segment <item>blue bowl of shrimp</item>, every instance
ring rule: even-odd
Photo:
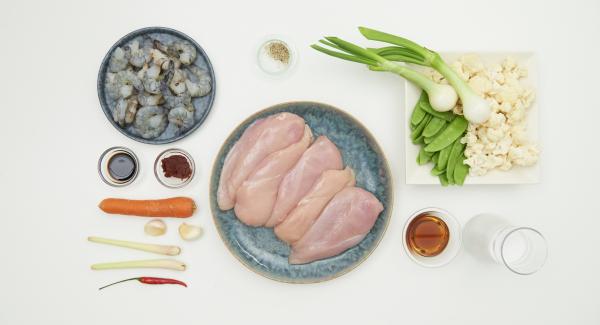
[[[112,46],[102,61],[98,75],[97,90],[102,110],[111,124],[122,133],[133,140],[150,144],[162,144],[174,142],[189,135],[201,125],[209,113],[214,102],[216,87],[213,68],[207,55],[200,45],[188,36],[176,30],[163,27],[148,27],[133,31],[120,39]]]

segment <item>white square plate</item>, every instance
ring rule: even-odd
[[[406,184],[439,184],[439,178],[430,174],[433,165],[429,164],[420,167],[415,161],[420,147],[412,143],[410,135],[410,119],[413,109],[419,98],[421,90],[409,82],[405,82],[405,152]],[[514,167],[508,171],[493,170],[483,176],[473,176],[469,175],[466,179],[465,184],[527,184],[538,183],[540,179],[540,161],[532,167]],[[508,56],[515,58],[518,64],[528,69],[528,77],[522,79],[525,85],[534,89],[537,98],[538,92],[537,81],[538,74],[535,55],[529,52],[492,52],[488,53],[477,53],[485,64],[499,63]],[[527,112],[527,130],[530,140],[538,143],[538,102],[536,98]],[[447,63],[451,63],[465,53],[445,53],[441,55]]]

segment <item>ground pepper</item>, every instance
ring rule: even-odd
[[[183,180],[189,178],[192,174],[191,166],[186,157],[179,155],[172,155],[161,160],[161,164],[165,177],[173,177],[178,178]]]

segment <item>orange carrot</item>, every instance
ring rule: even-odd
[[[174,197],[172,198],[153,200],[135,200],[108,198],[101,201],[99,208],[105,212],[111,214],[133,215],[137,216],[154,217],[167,217],[186,218],[191,216],[195,210],[196,207],[194,202],[191,198],[183,197]]]

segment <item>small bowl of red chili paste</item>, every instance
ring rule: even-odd
[[[169,188],[180,188],[191,182],[195,172],[195,167],[194,162],[190,154],[183,150],[174,148],[166,150],[159,154],[155,161],[154,171],[157,179],[161,184]]]

